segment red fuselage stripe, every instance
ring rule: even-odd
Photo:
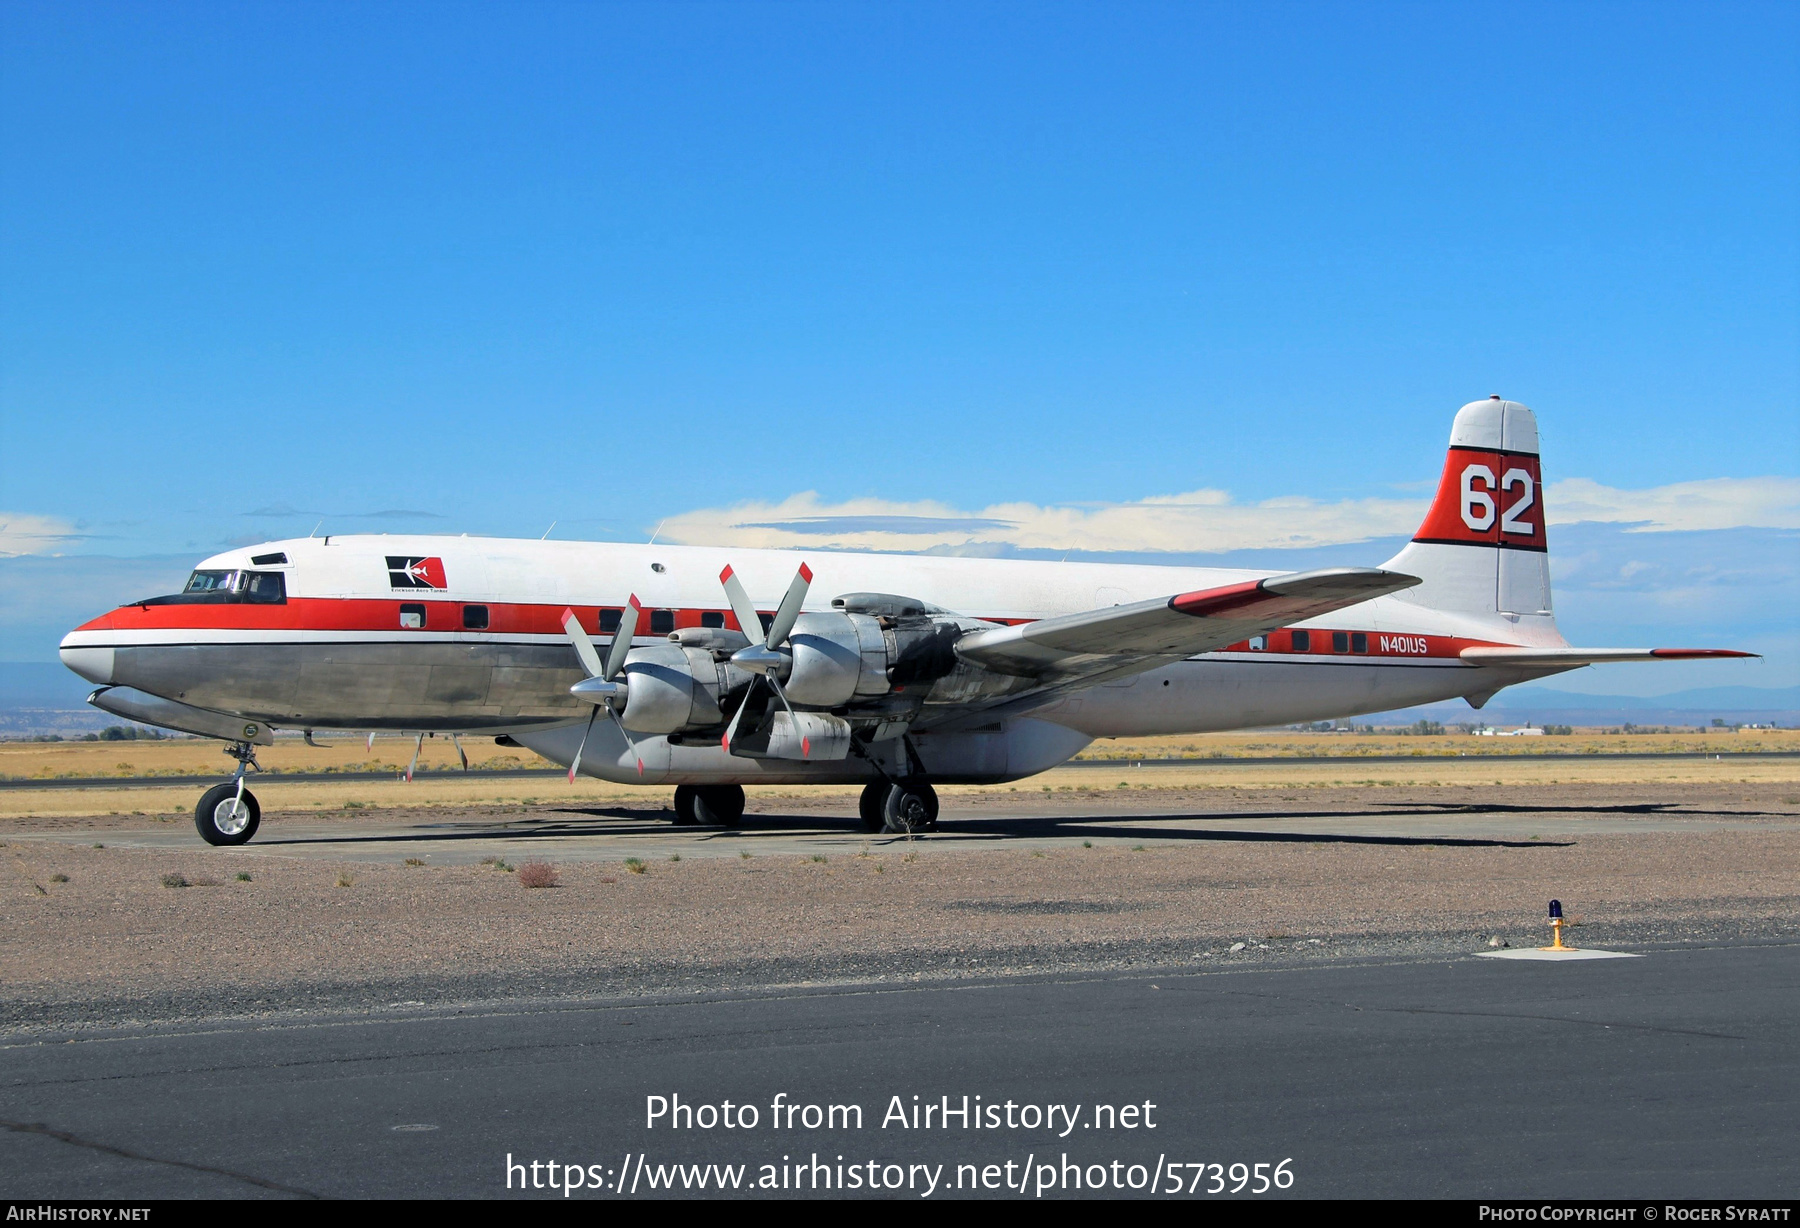
[[[393,598],[289,598],[284,604],[138,605],[122,607],[79,627],[79,631],[244,631],[377,633],[391,635],[417,629],[435,632],[466,631],[495,638],[510,635],[563,636],[562,611],[572,608],[590,634],[608,634],[599,629],[600,610],[615,607]],[[1496,642],[1445,636],[1336,631],[1315,628],[1304,631],[1280,630],[1266,635],[1261,649],[1244,640],[1220,650],[1224,652],[1401,658],[1457,658],[1465,647],[1506,647]],[[703,614],[720,614],[727,629],[740,629],[731,612],[686,608],[671,610],[674,629],[703,626]],[[487,618],[485,627],[464,627],[463,607],[486,606]],[[423,628],[401,627],[402,607],[425,607]],[[1033,619],[987,619],[1003,625],[1022,625]],[[639,635],[653,635],[648,618],[639,620]],[[1309,640],[1305,648],[1295,646],[1297,634]]]

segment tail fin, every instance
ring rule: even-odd
[[[1382,568],[1422,577],[1423,583],[1396,598],[1443,611],[1504,616],[1510,623],[1532,618],[1553,625],[1537,428],[1534,415],[1526,406],[1495,397],[1466,405],[1458,412],[1452,429],[1447,460],[1434,502],[1411,542]]]

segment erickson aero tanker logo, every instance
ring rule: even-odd
[[[441,590],[447,587],[443,562],[437,557],[387,556],[386,560],[392,589],[432,589]]]

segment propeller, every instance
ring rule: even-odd
[[[616,680],[624,668],[641,612],[641,606],[634,593],[628,601],[603,663],[592,641],[572,609],[565,609],[562,621],[565,632],[574,647],[587,679],[572,686],[571,693],[595,706],[569,769],[569,782],[574,783],[585,746],[597,716],[603,708],[616,725],[635,757],[639,774],[643,775],[644,765],[633,740],[619,718],[616,706],[626,698],[627,687]]]
[[[783,597],[760,645],[754,642],[732,655],[730,663],[756,676],[722,738],[722,743],[728,751],[758,681],[766,681],[798,727],[797,717],[778,679],[778,671],[786,659],[779,650],[792,631],[813,578],[810,568],[803,562]],[[728,601],[741,630],[748,636],[761,626],[760,618],[732,567],[728,565],[720,576]],[[809,745],[803,741],[803,754],[809,752]]]

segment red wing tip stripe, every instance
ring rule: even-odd
[[[1180,594],[1170,599],[1169,607],[1177,612],[1202,617],[1216,614],[1248,604],[1262,595],[1264,581],[1258,580],[1212,589]]]
[[[1661,659],[1739,658],[1752,658],[1761,655],[1743,651],[1719,649],[1680,649],[1651,649],[1651,656]]]
[[[809,567],[803,562],[799,569],[799,573],[803,580],[809,584],[813,581],[813,573]]]

